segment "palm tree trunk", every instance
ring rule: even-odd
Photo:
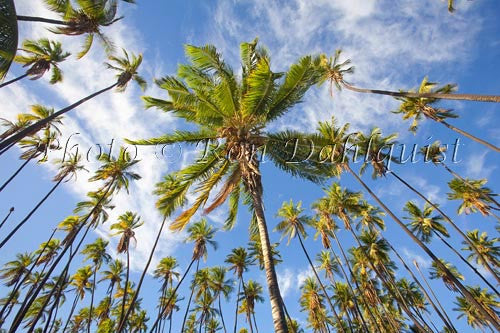
[[[183,320],[182,327],[180,332],[184,332],[185,325],[187,318],[189,312],[190,306],[192,299],[194,293],[195,287],[193,284],[191,287],[191,293],[188,302],[187,306]],[[197,268],[196,266],[195,277],[199,269],[199,258],[197,261]],[[200,323],[201,325],[201,321],[200,319]]]
[[[462,181],[466,184],[470,186],[472,185],[467,181],[467,180],[457,173],[447,166],[444,162],[440,162],[439,164],[443,166],[448,172],[456,178],[460,179]],[[492,195],[487,195],[487,196],[491,201],[495,203],[495,205],[499,207],[500,209],[500,203],[497,201],[495,199]]]
[[[9,210],[9,212],[5,217],[0,224],[0,229],[2,228],[10,216],[14,211],[14,207],[11,207]]]
[[[112,85],[107,87],[88,96],[67,107],[62,109],[43,119],[27,127],[20,131],[5,139],[0,142],[0,150],[2,150],[1,155],[6,151],[4,149],[14,143],[16,143],[22,139],[26,136],[37,132],[50,122],[60,116],[70,111],[84,103],[89,100],[103,93],[112,89],[118,85],[118,81]]]
[[[28,73],[26,73],[22,75],[9,81],[5,82],[1,84],[0,83],[0,88],[2,88],[18,81],[28,76]]]
[[[374,89],[359,88],[351,85],[343,81],[342,84],[344,87],[352,91],[363,93],[367,93],[385,95],[396,97],[424,98],[448,99],[449,100],[462,100],[484,102],[491,102],[500,103],[500,96],[492,95],[463,94],[455,94],[433,93],[423,93],[401,92],[390,91]]]
[[[87,333],[90,333],[90,330],[92,322],[92,315],[93,309],[94,297],[96,285],[96,274],[98,269],[96,264],[96,266],[94,268],[94,274],[92,286],[91,296],[91,300],[90,304],[88,322]]]
[[[252,312],[252,315],[253,319],[256,332],[256,333],[260,333],[259,332],[257,325],[256,319],[255,316],[255,312]]]
[[[114,182],[114,177],[109,183],[100,199],[78,227],[74,237],[72,239],[59,254],[58,256],[43,278],[30,298],[27,296],[23,302],[24,306],[18,312],[8,333],[12,333],[16,331],[20,325],[27,312],[45,285],[50,276],[66,253],[72,246],[77,234],[82,230],[88,220],[92,215],[100,204],[106,198],[112,187]],[[71,254],[67,264],[68,267],[83,242],[91,227],[90,223],[87,227],[82,238],[79,243],[76,250]],[[38,320],[43,312],[41,310],[38,315]]]
[[[54,299],[54,302],[49,312],[49,315],[44,328],[43,333],[45,333],[49,332],[49,329],[54,323],[57,318],[57,310],[60,304],[60,300],[62,292],[63,292],[62,287],[63,284],[67,277],[68,271],[69,270],[65,270],[63,273],[64,277],[62,282],[61,285],[56,285],[53,287],[58,289],[56,295]],[[54,319],[51,323],[52,316],[54,312],[55,310]],[[30,332],[34,330],[34,325],[30,328]]]
[[[67,319],[66,323],[64,327],[63,332],[66,332],[66,329],[71,321],[71,319],[76,308],[79,295],[76,292],[75,298],[73,302],[72,307],[68,316]]]
[[[303,251],[308,261],[310,266],[313,271],[315,276],[319,283],[324,294],[337,321],[340,329],[343,332],[345,332],[343,328],[341,320],[336,311],[334,306],[331,301],[331,299],[326,290],[319,276],[303,243],[302,238],[299,232],[296,229],[296,233]],[[364,328],[367,329],[367,327]]]
[[[123,330],[126,319],[130,314],[132,310],[139,295],[140,290],[144,279],[152,260],[161,235],[163,229],[165,225],[167,216],[165,216],[163,220],[159,230],[152,249],[145,267],[143,271],[138,284],[136,288],[136,291],[131,301],[131,304],[126,313],[118,328],[117,333],[119,333]],[[176,291],[180,284],[180,282],[171,296],[169,300],[164,307],[166,308],[173,297]],[[128,252],[127,248],[127,260],[129,260]],[[188,269],[188,271],[193,262],[192,261]],[[157,319],[161,319],[161,315],[160,317]]]
[[[197,259],[192,259],[188,267],[180,280],[176,286],[170,297],[165,304],[165,309],[169,306],[178,289],[189,272],[191,268],[191,267],[196,260]],[[158,316],[150,331],[150,333],[153,333],[156,328],[158,325],[160,319],[163,314],[162,312],[161,316]],[[199,261],[198,259],[198,263],[199,265]]]
[[[127,294],[129,278],[130,266],[130,262],[129,249],[127,244],[127,249],[126,253],[127,259],[126,280],[125,281],[124,294],[122,299],[122,303],[119,322],[119,326],[118,332],[121,332],[121,330],[124,326],[126,319],[124,316],[125,314],[125,306]],[[127,310],[127,317],[133,307],[133,303]],[[137,291],[136,294],[138,293]]]
[[[6,152],[16,144],[15,142],[11,144],[5,148],[1,150],[0,151],[0,156]],[[0,143],[2,140],[4,139],[0,140]]]
[[[240,276],[238,287],[238,290],[236,299],[236,303],[235,316],[234,329],[233,333],[236,333],[237,331],[238,315],[239,299],[239,295],[241,291],[241,289],[242,277]]]
[[[492,144],[473,135],[454,126],[450,124],[443,120],[436,121],[442,124],[448,128],[456,132],[461,134],[470,139],[487,147],[498,153],[499,151],[500,153],[500,148]]]
[[[219,292],[218,299],[218,305],[221,318],[223,326],[224,332],[225,333],[227,333],[226,327],[222,311],[221,304],[221,296]]]
[[[427,293],[425,289],[419,282],[417,282],[432,305],[436,311],[447,327],[451,329],[454,332],[458,332],[452,323],[452,322],[447,314],[447,313],[439,301],[439,300],[434,293],[432,288],[421,271],[417,262],[415,261],[413,262],[424,282],[426,284],[434,298],[441,311],[438,309]],[[413,280],[417,281],[416,276]],[[442,317],[445,316],[446,318]],[[408,269],[410,272],[409,268]]]
[[[40,17],[36,17],[28,16],[17,15],[17,20],[20,21],[39,22],[53,24],[58,25],[62,25],[69,26],[72,24],[71,23],[64,21],[60,20],[50,19]]]
[[[39,151],[35,151],[29,158],[25,160],[25,161],[11,176],[0,188],[0,192],[4,191],[3,190],[23,169],[35,156],[38,152]]]
[[[64,179],[65,178],[61,178],[52,188],[38,203],[21,222],[17,224],[15,228],[4,238],[0,244],[0,250],[14,235],[29,219],[46,200],[57,188]]]
[[[399,176],[393,171],[389,171],[392,175],[421,198],[439,212],[443,217],[464,239],[467,243],[482,260],[486,269],[488,270],[497,281],[500,284],[500,278],[497,274],[491,267],[485,259],[482,254],[477,248],[467,235],[462,232],[462,231],[438,206],[428,199],[421,193]]]
[[[475,299],[467,289],[463,285],[448,269],[431,250],[410,231],[407,227],[373,192],[350,167],[347,163],[346,165],[347,169],[374,199],[391,217],[407,234],[415,243],[417,243],[436,264],[440,269],[446,272],[447,276],[460,290],[469,303],[477,308],[481,313],[496,329],[500,331],[500,320],[494,317],[479,303]]]
[[[252,320],[251,317],[250,311],[251,310],[247,309],[247,313],[246,315],[247,319],[247,323],[249,324],[250,329],[250,333],[254,333]]]
[[[169,317],[169,333],[173,332],[172,331],[172,317],[173,313],[171,313]]]
[[[264,208],[262,198],[263,189],[260,175],[253,171],[247,171],[245,176],[243,178],[244,183],[251,196],[253,202],[254,212],[258,226],[261,245],[263,254],[263,258],[271,306],[271,310],[275,333],[288,333],[288,330],[284,313],[281,301],[281,296],[272,256],[272,249],[270,243],[264,211]],[[259,167],[254,165],[252,169],[256,169]]]

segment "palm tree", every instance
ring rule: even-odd
[[[470,245],[463,241],[462,244],[467,246],[462,250],[470,251],[471,253],[468,257],[469,260],[474,260],[478,265],[486,266],[485,261],[496,268],[500,268],[500,263],[498,259],[500,256],[500,246],[494,244],[500,243],[500,239],[497,237],[489,239],[487,233],[483,231],[480,235],[478,229],[467,232],[467,235],[477,249],[479,249],[481,255],[479,256],[473,251]]]
[[[43,38],[37,41],[29,40],[23,41],[22,50],[28,54],[25,56],[16,55],[15,61],[23,65],[23,67],[29,67],[26,72],[22,75],[7,82],[0,84],[0,88],[1,88],[29,76],[33,80],[39,79],[48,71],[52,69],[52,75],[49,83],[54,84],[62,81],[63,77],[62,72],[58,66],[58,64],[70,56],[70,53],[63,51],[61,43]]]
[[[124,188],[128,191],[128,187],[131,179],[136,180],[142,178],[130,169],[139,161],[131,159],[130,155],[122,146],[117,157],[111,156],[107,154],[102,154],[99,159],[102,163],[95,175],[88,180],[93,181],[104,181],[103,187],[98,190],[100,199],[92,209],[86,214],[76,232],[75,237],[82,230],[84,226],[87,226],[85,231],[80,241],[70,254],[66,266],[68,268],[86,237],[92,225],[87,222],[95,213],[105,199]],[[43,285],[48,279],[60,261],[61,261],[68,249],[72,248],[73,243],[76,238],[73,238],[62,250],[33,294],[27,302],[27,306],[18,312],[11,328],[11,330],[17,329],[25,315],[27,310],[35,300],[41,290]],[[38,318],[40,318],[41,312]]]
[[[1,249],[14,235],[30,218],[58,187],[63,181],[67,182],[76,176],[77,172],[85,169],[81,163],[81,155],[77,154],[71,154],[69,158],[63,161],[59,159],[55,162],[59,164],[59,172],[54,176],[52,180],[56,183],[50,190],[37,204],[25,217],[22,221],[18,223],[14,229],[4,238],[0,244]]]
[[[453,281],[449,278],[449,274],[440,267],[442,267],[433,262],[431,269],[429,277],[432,279],[442,279],[447,288],[453,291],[459,292]],[[451,264],[442,259],[440,259],[441,262],[447,269],[456,279],[465,280],[464,276],[458,272],[458,270]]]
[[[166,294],[168,290],[173,288],[173,279],[179,279],[180,273],[175,270],[178,266],[177,260],[174,257],[170,256],[161,259],[154,272],[154,276],[156,279],[160,279],[161,283],[160,291],[161,295],[160,300],[165,301]],[[160,315],[163,311],[164,304],[160,302],[158,315]],[[164,317],[170,317],[167,313]],[[161,320],[159,326],[161,328]]]
[[[207,245],[211,246],[215,249],[217,249],[217,243],[213,240],[216,230],[213,226],[209,225],[205,219],[202,219],[194,223],[187,229],[188,235],[185,241],[194,243],[192,258],[190,263],[172,293],[172,297],[165,302],[165,309],[169,306],[174,296],[194,263],[197,262],[196,272],[198,272],[198,268],[200,259],[206,260],[208,253]],[[158,317],[151,328],[152,333],[158,325],[160,318],[163,314]],[[194,287],[191,292],[194,293]],[[186,321],[184,318],[184,324]]]
[[[227,269],[221,266],[217,266],[210,269],[210,275],[209,284],[211,289],[214,294],[214,298],[218,299],[218,308],[222,323],[223,327],[225,333],[227,332],[221,305],[221,296],[225,297],[226,300],[228,300],[230,295],[233,290],[233,279],[226,279],[226,275]]]
[[[484,332],[483,328],[490,326],[492,323],[472,304],[464,297],[458,295],[455,303],[458,307],[453,309],[462,313],[458,317],[458,319],[465,316],[469,325],[474,328],[478,328]],[[492,316],[499,312],[500,303],[496,301],[494,295],[479,287],[468,287],[468,289],[477,301],[490,312]]]
[[[0,299],[0,306],[5,307],[6,311],[5,316],[1,315],[0,318],[0,328],[3,323],[4,323],[6,318],[8,317],[12,310],[19,302],[20,291],[18,290],[11,290],[7,295],[5,298]]]
[[[2,280],[7,287],[14,286],[21,282],[23,277],[27,272],[29,267],[34,259],[34,255],[29,253],[20,253],[16,254],[16,258],[17,259],[6,263],[2,269],[0,269],[0,280]]]
[[[243,273],[249,271],[249,266],[253,265],[254,261],[248,253],[244,247],[231,249],[231,253],[226,256],[225,262],[230,265],[228,269],[233,271],[236,276],[238,280],[238,287],[236,301],[235,314],[234,329],[234,333],[236,333],[238,320],[239,297],[241,290],[241,286],[244,285]]]
[[[25,113],[21,113],[16,115],[16,119],[15,121],[11,121],[9,120],[4,118],[0,118],[1,122],[1,126],[6,128],[0,135],[0,140],[3,140],[8,137],[31,124],[31,120],[27,118]]]
[[[91,299],[89,311],[89,315],[87,332],[90,333],[90,329],[92,321],[94,298],[95,291],[97,280],[97,272],[101,267],[103,263],[107,263],[111,260],[111,256],[106,252],[106,248],[109,243],[101,238],[97,238],[94,242],[87,245],[81,252],[81,254],[85,255],[85,260],[89,260],[92,261],[93,267],[93,275],[91,295]]]
[[[92,289],[93,281],[91,280],[93,275],[94,275],[92,267],[88,265],[78,269],[76,273],[72,276],[70,284],[74,287],[75,297],[70,311],[66,321],[66,324],[63,330],[65,332],[70,322],[79,300],[83,300],[85,296],[86,292],[90,292]],[[87,321],[90,318],[87,313]]]
[[[2,18],[0,21],[0,29],[4,32],[3,37],[1,41],[1,47],[2,51],[0,54],[0,82],[4,78],[7,73],[14,58],[17,50],[18,44],[18,27],[17,23],[15,6],[14,1],[4,1],[2,4],[2,10],[0,14]]]
[[[252,315],[254,321],[255,327],[258,333],[257,324],[255,318],[255,303],[258,302],[263,303],[264,299],[262,296],[263,290],[262,286],[258,283],[250,279],[247,282],[245,290],[240,296],[240,301],[242,301],[241,309],[242,308],[246,310],[247,316],[247,320],[250,326],[251,332],[253,332],[252,325]]]
[[[145,81],[139,76],[137,72],[142,62],[142,55],[136,56],[132,54],[130,57],[124,49],[125,58],[119,58],[114,56],[110,58],[112,64],[107,64],[108,67],[118,71],[117,80],[111,85],[88,96],[64,108],[37,122],[26,127],[5,139],[0,142],[0,152],[4,152],[4,149],[16,143],[28,135],[37,132],[58,117],[74,109],[89,100],[116,87],[119,92],[124,91],[130,81],[133,80],[137,82],[142,88],[145,88]]]
[[[63,34],[71,36],[78,35],[86,35],[84,46],[82,51],[78,54],[78,58],[83,57],[89,50],[92,45],[95,36],[99,38],[105,49],[109,54],[113,49],[113,43],[101,31],[101,27],[106,27],[111,25],[122,18],[116,17],[117,7],[117,0],[80,0],[76,3],[80,6],[75,8],[70,0],[44,0],[49,9],[59,15],[61,19],[56,20],[38,17],[22,16],[18,14],[17,20],[21,21],[40,22],[58,25],[55,29],[51,29],[52,33]]]
[[[415,134],[420,120],[424,117],[442,124],[452,130],[467,137],[472,140],[484,145],[497,152],[500,152],[500,148],[479,138],[448,123],[445,119],[450,118],[455,118],[459,117],[448,109],[438,108],[434,107],[433,104],[437,103],[440,99],[432,98],[424,98],[406,97],[402,98],[396,98],[402,102],[398,110],[392,112],[398,114],[402,114],[404,120],[414,118],[409,130]],[[437,87],[437,83],[429,82],[427,78],[424,78],[419,88],[418,93],[423,94],[427,93],[440,95],[441,94],[448,94],[454,90],[456,86],[449,84],[441,87]]]
[[[434,213],[434,208],[426,203],[424,206],[423,210],[419,209],[412,201],[406,203],[404,211],[408,212],[410,216],[405,218],[411,221],[409,224],[411,231],[417,235],[424,243],[429,243],[433,235],[435,235],[466,264],[493,290],[498,293],[492,284],[466,259],[450,244],[442,237],[450,237],[444,225],[440,223],[445,219],[440,215],[430,216]]]
[[[311,277],[306,278],[306,279],[301,287],[301,292],[300,301],[301,311],[306,311],[308,314],[308,326],[315,332],[327,333],[329,330],[328,326],[333,324],[327,313],[323,303],[325,296],[321,293],[320,288],[316,283],[316,280]]]
[[[302,238],[307,236],[305,229],[305,225],[310,224],[311,217],[303,215],[302,203],[300,201],[296,206],[291,199],[290,202],[284,202],[282,206],[278,211],[277,216],[283,219],[276,225],[275,231],[282,233],[282,239],[288,235],[288,240],[287,245],[289,245],[290,241],[297,236],[299,240],[302,249],[317,280],[320,285],[323,292],[337,321],[339,329],[343,331],[340,318],[337,313],[334,306],[331,301],[311,259],[309,254],[304,246]]]
[[[120,260],[116,259],[109,264],[108,269],[101,273],[102,279],[98,282],[105,281],[109,281],[109,285],[107,291],[108,297],[108,306],[106,312],[106,317],[110,316],[109,315],[109,311],[112,307],[113,303],[113,297],[112,297],[115,285],[119,287],[123,278],[124,273],[123,264]]]
[[[462,200],[457,212],[459,215],[463,213],[467,214],[474,213],[478,211],[484,216],[492,215],[495,216],[491,211],[490,203],[495,203],[490,197],[493,195],[492,190],[484,186],[487,181],[486,179],[474,180],[465,178],[465,181],[455,178],[448,183],[449,187],[452,192],[448,194],[448,200]]]
[[[162,320],[163,317],[168,318],[169,322],[169,333],[171,333],[172,329],[172,318],[174,310],[179,312],[179,307],[177,303],[185,298],[180,298],[177,294],[173,293],[173,287],[168,287],[170,288],[166,288],[164,292],[162,292],[162,296],[160,297],[160,301],[158,306],[159,310],[159,315],[163,315]],[[158,332],[164,332],[164,327],[160,330],[161,320],[158,325]],[[169,299],[170,301],[167,307],[166,303]]]
[[[420,99],[426,99],[430,100],[435,99],[466,100],[470,101],[491,102],[500,102],[500,96],[494,96],[471,94],[452,94],[448,91],[441,92],[435,91],[424,91],[420,92],[402,91],[397,92],[384,90],[359,88],[348,83],[344,78],[344,74],[350,74],[354,72],[354,67],[350,66],[351,62],[349,59],[340,62],[341,50],[336,50],[335,55],[330,58],[328,58],[322,54],[322,64],[326,70],[321,82],[329,81],[336,86],[339,90],[343,87],[352,91],[363,93],[386,95],[396,97],[402,97]]]
[[[145,223],[140,221],[140,217],[135,213],[128,211],[118,217],[118,222],[111,225],[111,230],[116,230],[116,234],[115,232],[114,235],[121,235],[120,241],[117,246],[117,253],[126,253],[127,258],[126,277],[125,281],[125,285],[128,285],[129,280],[130,266],[130,252],[129,250],[130,242],[132,239],[136,241],[135,236],[135,231],[133,231]],[[126,288],[123,295],[121,317],[120,315],[119,326],[126,319],[123,317],[124,313],[127,295],[127,291]]]
[[[257,47],[257,39],[250,43],[241,43],[241,51],[243,68],[241,80],[237,79],[234,72],[224,61],[214,46],[208,45],[201,47],[186,45],[186,53],[192,64],[179,66],[178,77],[169,76],[157,81],[158,86],[167,91],[171,99],[165,100],[145,96],[146,107],[157,107],[165,111],[170,111],[179,117],[198,126],[197,131],[179,131],[152,139],[127,141],[131,143],[146,145],[167,144],[179,142],[196,143],[202,140],[222,139],[223,143],[191,165],[178,172],[183,176],[180,187],[174,198],[182,198],[185,194],[185,190],[197,185],[199,194],[191,207],[178,216],[171,226],[171,230],[181,230],[186,226],[190,219],[207,201],[216,184],[224,179],[224,184],[211,205],[205,208],[205,213],[209,213],[229,199],[230,213],[226,222],[226,228],[234,226],[241,191],[249,197],[257,224],[265,258],[265,266],[275,329],[279,333],[287,330],[279,289],[270,251],[271,247],[264,215],[262,197],[263,190],[256,150],[265,143],[264,130],[266,125],[284,114],[294,105],[298,103],[309,88],[318,82],[323,73],[319,57],[306,56],[293,65],[287,73],[273,73],[270,68],[270,61],[267,53]],[[287,167],[276,150],[268,152],[280,167]],[[316,179],[311,172],[310,177]]]

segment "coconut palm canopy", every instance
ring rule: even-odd
[[[221,1],[214,3],[102,0],[17,0],[0,3],[0,114],[0,329],[15,332],[408,332],[445,332],[500,331],[500,210],[498,164],[500,60],[495,39],[500,33],[497,2],[425,0],[419,1]]]

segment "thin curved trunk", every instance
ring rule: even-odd
[[[500,103],[500,96],[492,95],[465,94],[456,94],[434,93],[424,93],[402,92],[390,91],[374,89],[361,88],[353,86],[343,81],[342,85],[346,88],[353,91],[363,93],[367,93],[385,95],[396,97],[424,98],[448,99],[449,100],[461,100],[483,102],[491,102]]]
[[[28,76],[30,74],[26,73],[9,81],[5,82],[1,84],[0,83],[0,88],[2,88],[18,81]]]
[[[55,322],[57,318],[57,312],[58,308],[59,308],[61,295],[63,291],[62,289],[62,285],[66,279],[67,278],[68,270],[67,270],[62,273],[64,277],[61,285],[55,285],[54,288],[58,288],[58,290],[54,300],[54,303],[49,312],[49,314],[43,333],[45,333],[50,332],[49,328],[51,328]],[[51,323],[52,315],[54,312],[55,310],[54,319]],[[34,328],[34,324],[31,329],[30,327],[30,333]]]
[[[158,309],[158,313],[157,315],[158,317],[163,313],[164,309],[163,301],[166,296],[167,285],[165,282],[164,285],[162,287],[160,298],[160,303]],[[163,322],[163,318],[160,318],[160,320],[156,332],[160,332]]]
[[[352,310],[345,309],[344,311],[346,315],[347,320],[350,331],[350,332],[354,332],[353,324],[352,321],[351,317],[352,313],[350,313]],[[332,287],[336,286],[337,282],[334,277],[332,272],[332,274],[327,274],[324,276],[328,278],[330,282]],[[355,312],[357,311],[352,311]]]
[[[237,331],[238,314],[239,302],[239,295],[241,291],[241,289],[242,277],[240,276],[238,287],[238,290],[236,300],[235,320],[234,325],[234,333],[238,332]]]
[[[98,269],[96,264],[96,266],[94,268],[94,275],[92,284],[91,299],[90,305],[89,312],[88,322],[87,333],[90,333],[90,330],[92,322],[93,307],[94,301],[94,297],[96,285],[96,274]]]
[[[5,148],[4,149],[0,150],[0,156],[6,152],[11,148],[14,146],[15,146],[16,142],[13,143],[9,145]],[[1,139],[0,141],[1,143]]]
[[[264,266],[266,274],[266,278],[271,306],[271,311],[275,333],[288,333],[288,329],[284,312],[281,302],[281,295],[272,256],[272,251],[264,213],[264,208],[262,199],[263,189],[260,174],[252,170],[258,170],[258,161],[249,162],[245,161],[249,164],[244,166],[243,181],[252,199],[254,211],[258,227],[263,256]],[[249,163],[253,163],[250,168]]]
[[[462,231],[439,207],[431,201],[426,198],[425,196],[394,172],[390,171],[391,174],[402,183],[416,194],[435,209],[445,219],[464,239],[467,243],[482,260],[484,266],[492,275],[496,279],[499,284],[500,282],[500,278],[497,274],[491,267],[485,259],[482,254],[477,248],[467,235],[462,232]]]
[[[153,258],[154,254],[164,227],[167,217],[165,216],[163,220],[159,230],[151,251],[148,260],[144,269],[142,273],[135,292],[133,297],[131,301],[131,304],[127,310],[127,312],[124,317],[124,319],[121,323],[118,328],[117,333],[119,333],[123,330],[126,319],[130,314],[136,302],[140,292],[145,276]],[[167,308],[176,291],[180,284],[181,280],[169,299],[165,306]],[[129,260],[128,253],[127,249],[127,260]],[[192,261],[188,269],[192,266]],[[158,319],[162,318],[160,316]]]
[[[303,243],[302,238],[299,231],[298,233],[296,229],[296,233],[298,237],[301,247],[308,261],[310,266],[313,271],[315,276],[319,283],[324,294],[337,321],[340,329],[343,332],[345,332],[340,318],[337,313],[334,306],[331,301],[331,299],[326,290],[319,276]]]
[[[64,179],[65,178],[61,178],[52,188],[38,203],[21,222],[17,224],[15,228],[6,236],[0,244],[0,250],[14,235],[29,219],[38,209],[46,200],[57,188]]]
[[[255,312],[252,312],[252,315],[253,319],[256,332],[256,333],[260,333],[259,332],[257,325],[256,319],[255,316]]]
[[[421,271],[417,262],[413,260],[413,262],[424,282],[429,289],[437,304],[441,311],[439,311],[434,303],[423,287],[419,284],[430,302],[447,327],[451,329],[452,331],[457,332],[456,328],[453,325],[451,320],[447,314],[446,310],[443,307],[436,296],[432,288],[429,284],[427,280]],[[446,318],[441,317],[444,315]],[[417,282],[416,278],[415,279]]]
[[[466,184],[472,187],[472,186],[469,181],[464,178],[460,175],[447,166],[444,162],[439,162],[439,164],[443,166],[448,172],[456,178],[460,179],[462,181]],[[492,195],[487,195],[487,196],[491,201],[495,203],[495,205],[499,207],[500,209],[500,203],[497,201],[495,199]]]
[[[172,331],[172,317],[173,313],[171,313],[169,317],[169,333],[173,332]]]
[[[39,151],[35,151],[29,158],[25,160],[25,161],[11,176],[8,180],[4,182],[4,183],[0,188],[0,192],[2,192],[5,187],[20,173],[23,169],[35,156],[38,152]]]
[[[247,323],[249,324],[250,329],[250,333],[253,333],[254,332],[253,327],[253,325],[250,311],[247,307],[246,315],[247,319]]]
[[[72,25],[68,22],[60,20],[50,19],[39,17],[27,16],[17,15],[17,20],[20,21],[37,22],[53,24],[58,25],[62,25],[69,26]]]
[[[473,135],[454,126],[450,124],[443,120],[436,121],[442,124],[448,128],[470,139],[487,147],[498,153],[499,151],[500,153],[500,148],[488,142]]]
[[[130,266],[130,260],[128,244],[127,245],[127,249],[126,253],[127,261],[126,278],[124,288],[124,294],[122,298],[122,303],[119,322],[118,331],[116,332],[121,332],[121,331],[125,325],[126,318],[125,315],[125,307],[127,295],[129,278]],[[133,304],[131,304],[131,305],[127,310],[127,317],[133,307]]]
[[[346,166],[347,169],[374,199],[391,217],[406,233],[415,243],[422,248],[431,259],[435,262],[438,267],[446,273],[448,278],[452,280],[453,282],[460,290],[469,303],[477,308],[480,312],[496,329],[500,331],[500,321],[492,316],[480,303],[478,303],[468,290],[463,285],[449,270],[429,248],[415,236],[399,218],[382,202],[350,167],[347,163]]]
[[[13,144],[18,142],[26,136],[30,134],[36,133],[49,123],[58,117],[70,111],[84,103],[89,100],[107,91],[112,89],[118,85],[118,81],[112,85],[107,87],[88,96],[67,107],[62,109],[39,121],[27,127],[20,131],[5,139],[0,142],[0,148],[2,155],[5,151],[5,148]]]
[[[68,316],[66,323],[62,332],[66,332],[66,329],[71,321],[71,319],[76,308],[79,294],[77,292],[76,295],[72,305],[72,307]]]
[[[196,260],[197,259],[192,259],[186,271],[176,286],[170,297],[165,304],[165,309],[169,306],[178,289],[189,272],[193,264]],[[160,319],[163,314],[162,312],[161,316],[158,316],[150,331],[150,333],[153,333],[154,331],[157,327]]]
[[[183,320],[181,331],[182,332],[184,332],[185,325],[189,311],[191,303],[195,288],[193,284],[191,287],[191,293],[188,302],[186,310],[184,315]],[[199,269],[199,258],[197,261],[197,265],[195,273],[195,277]],[[201,319],[200,321],[200,326],[201,324]]]
[[[5,217],[0,224],[0,229],[2,228],[10,216],[14,211],[14,207],[11,207],[8,214]]]
[[[222,311],[221,304],[221,296],[219,292],[218,299],[218,305],[221,318],[223,326],[224,332],[227,333],[226,327]]]
[[[30,299],[27,295],[23,303],[27,304],[19,310],[9,331],[9,333],[13,333],[17,330],[26,314],[29,308],[33,303],[38,295],[41,291],[52,273],[55,269],[66,253],[71,247],[78,234],[83,228],[88,220],[92,215],[100,204],[106,198],[112,187],[114,182],[114,177],[109,183],[103,194],[91,211],[81,223],[78,227],[74,237],[72,239],[59,254],[58,256],[49,269],[44,277],[40,282],[38,286],[31,297]],[[71,253],[67,264],[68,268],[70,264],[84,240],[90,229],[93,224],[87,225],[87,227],[83,236],[78,245],[76,250],[72,253]],[[38,319],[40,318],[42,311],[38,315]],[[42,308],[43,309],[46,305],[46,301]],[[25,301],[29,298],[27,302]],[[58,283],[60,282],[58,279]]]

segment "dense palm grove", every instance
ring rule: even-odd
[[[354,72],[348,60],[341,61],[340,50],[333,56],[307,55],[294,62],[285,73],[273,72],[268,51],[255,40],[240,45],[241,75],[235,73],[213,45],[184,47],[188,63],[179,65],[177,73],[155,81],[168,97],[144,96],[145,108],[157,108],[189,123],[191,130],[177,130],[155,138],[127,138],[128,143],[138,145],[195,144],[208,141],[208,148],[189,165],[165,176],[155,187],[156,206],[164,217],[139,281],[131,280],[130,247],[136,242],[135,233],[145,223],[139,214],[114,205],[114,197],[141,177],[133,170],[138,162],[124,147],[116,155],[100,154],[100,168],[88,179],[95,187],[74,208],[74,212],[55,225],[49,239],[42,240],[38,249],[17,254],[2,265],[0,280],[10,291],[0,299],[0,327],[7,332],[172,332],[172,322],[181,323],[181,332],[255,332],[272,329],[260,327],[255,310],[259,303],[270,302],[275,332],[457,332],[454,319],[464,317],[471,328],[483,331],[499,331],[500,239],[478,229],[464,230],[453,221],[457,214],[477,214],[498,224],[500,205],[484,179],[467,179],[456,173],[442,158],[445,148],[439,141],[420,149],[419,154],[450,173],[448,199],[461,202],[456,214],[446,212],[388,166],[387,147],[396,142],[397,134],[383,135],[378,127],[367,133],[351,132],[348,124],[339,124],[335,118],[317,124],[317,132],[271,131],[268,124],[288,113],[309,90],[324,83],[330,85],[332,95],[343,88],[365,93],[395,96],[402,104],[394,113],[411,120],[410,131],[417,132],[421,119],[430,119],[497,153],[500,148],[448,122],[458,115],[435,104],[451,99],[473,102],[500,102],[500,96],[457,94],[453,84],[442,85],[425,80],[416,91],[385,91],[359,88],[348,83],[344,77]],[[28,227],[33,215],[63,182],[69,182],[86,168],[78,151],[59,161],[50,158],[60,147],[57,143],[66,114],[91,99],[114,90],[122,93],[133,80],[143,89],[147,82],[138,74],[143,56],[117,51],[103,31],[119,19],[117,9],[124,4],[116,0],[44,0],[48,8],[58,14],[59,20],[16,15],[12,0],[0,2],[2,43],[0,68],[4,77],[13,61],[27,69],[23,75],[0,84],[0,88],[27,78],[35,81],[50,72],[52,85],[64,79],[59,64],[72,58],[60,43],[49,39],[25,40],[17,51],[17,24],[51,23],[51,33],[85,37],[77,58],[85,57],[97,37],[110,57],[106,65],[117,74],[115,83],[58,111],[38,104],[13,119],[1,119],[0,156],[15,146],[20,147],[22,164],[0,187],[1,193],[29,163],[55,163],[59,169],[53,179],[54,185],[21,221],[12,221],[13,208],[2,217],[0,249],[15,239],[19,229]],[[275,214],[279,223],[270,231],[264,209],[260,159],[263,153],[279,170],[321,185],[325,193],[307,208],[299,201],[287,200]],[[275,268],[283,259],[278,248],[286,243],[301,249],[312,274],[301,284],[300,308],[304,318],[291,318],[281,294]],[[199,214],[208,215],[219,207],[228,207],[223,229],[229,232],[235,225],[241,203],[250,210],[248,244],[228,251],[224,262],[209,268],[204,261],[218,245],[214,238],[218,230]],[[370,172],[373,179],[393,178],[425,204],[409,200],[404,207],[388,207],[361,177]],[[384,235],[385,223],[396,223],[433,262],[428,270],[406,260]],[[162,257],[154,268],[152,264],[161,234],[186,230],[186,242],[192,245],[191,261],[182,265],[174,256]],[[119,238],[117,249],[112,252],[106,239],[88,240],[90,233],[107,221],[114,237]],[[444,308],[428,280],[440,280],[455,300],[453,309]],[[152,274],[157,281],[157,300],[142,299],[145,274]],[[467,270],[459,271],[453,263],[441,259],[430,246],[440,242]],[[267,286],[247,277],[249,270],[263,270]],[[310,236],[324,247],[319,253],[311,252],[305,239]],[[357,181],[358,188],[345,188],[337,181],[345,176]],[[337,237],[340,229],[351,238],[353,246],[347,245]],[[476,276],[481,285],[465,285],[465,276]],[[142,305],[145,301],[157,303],[155,312],[147,312]],[[282,243],[270,243],[270,232],[280,233]],[[122,212],[117,220],[110,220],[108,213],[113,208]],[[189,285],[190,294],[179,294],[180,285]],[[323,148],[310,155],[309,142]],[[344,145],[348,141],[360,148],[355,152]],[[230,313],[221,310],[226,303],[234,304]],[[365,158],[359,167],[352,162],[357,157]],[[292,155],[302,163],[287,163]],[[448,2],[449,11],[455,10],[452,0]],[[461,247],[449,241],[458,238]]]

